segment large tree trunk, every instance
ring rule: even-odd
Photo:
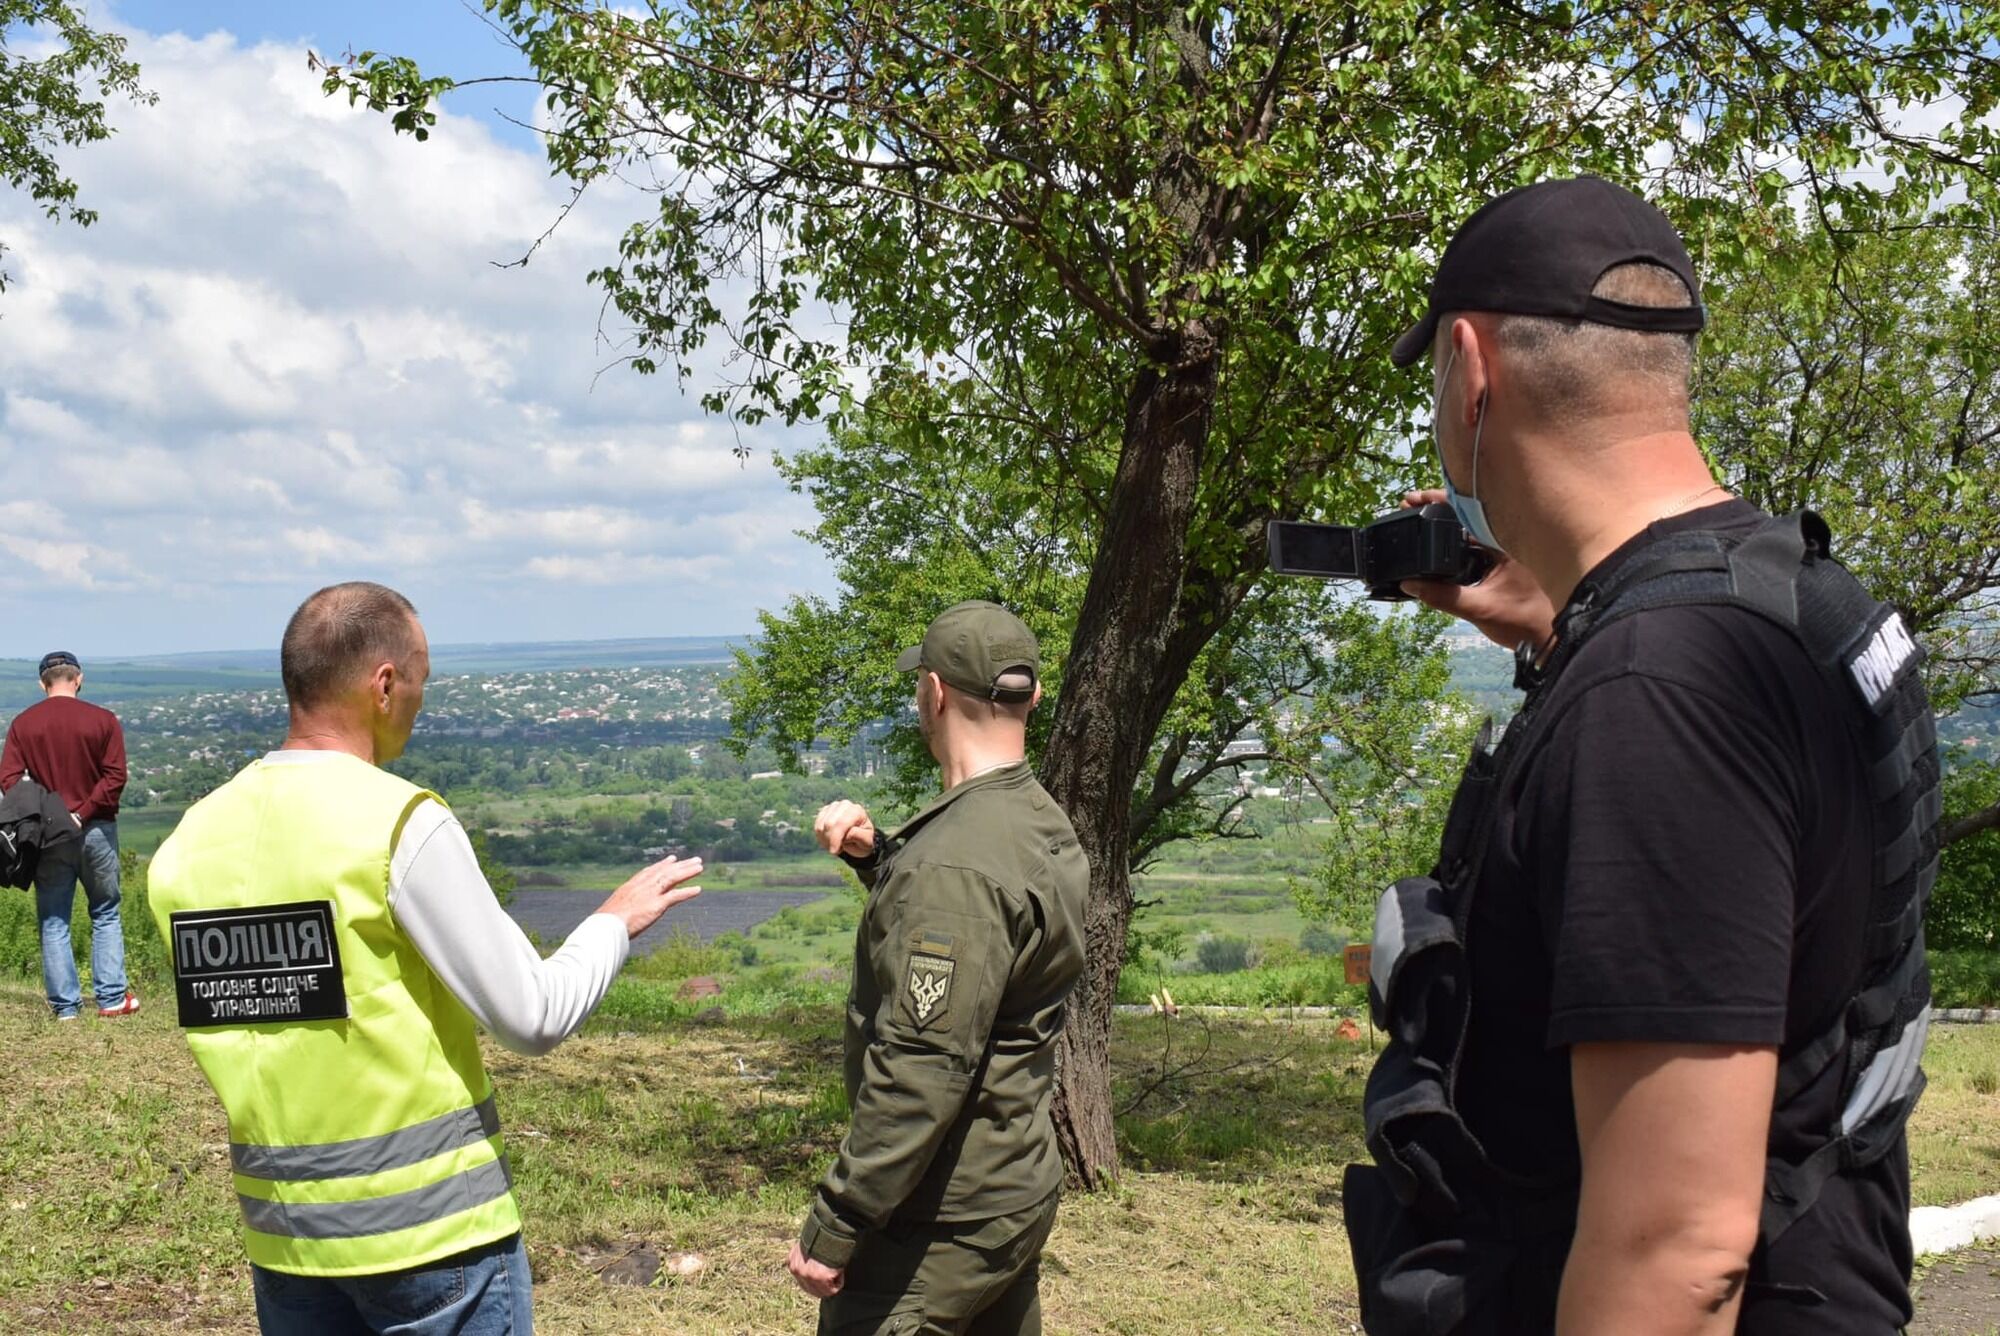
[[[1086,964],[1059,1043],[1055,1123],[1071,1179],[1090,1189],[1106,1184],[1117,1171],[1109,1050],[1113,1006],[1133,907],[1129,868],[1131,794],[1161,721],[1192,661],[1176,635],[1186,551],[1216,386],[1216,353],[1208,330],[1190,329],[1175,366],[1142,372],[1131,388],[1121,453],[1102,537],[1074,632],[1050,741],[1043,752],[1042,782],[1072,817],[1091,866],[1091,891],[1086,914]]]

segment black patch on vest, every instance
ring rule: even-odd
[[[235,909],[183,911],[170,915],[169,935],[180,1025],[187,1028],[344,1019],[348,1013],[330,900]]]

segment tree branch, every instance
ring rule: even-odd
[[[2000,801],[1995,804],[1957,820],[1944,827],[1940,834],[1940,847],[1948,846],[1983,832],[2000,829]]]

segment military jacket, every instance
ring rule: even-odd
[[[1082,972],[1088,867],[1069,819],[1022,762],[970,778],[944,793],[897,832],[878,841],[874,857],[848,860],[870,889],[857,934],[853,983],[846,1011],[844,1078],[853,1120],[835,1164],[821,1184],[800,1243],[808,1255],[831,1266],[845,1266],[859,1232],[895,1221],[970,1221],[1002,1216],[1040,1203],[1059,1187],[1063,1170],[1051,1120],[1055,1046],[1067,997]]]

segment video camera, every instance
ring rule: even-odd
[[[1357,580],[1367,586],[1371,600],[1398,601],[1409,598],[1400,588],[1401,582],[1412,579],[1436,580],[1462,585],[1477,584],[1493,566],[1491,555],[1471,541],[1448,504],[1434,502],[1419,508],[1399,509],[1360,527],[1273,520],[1267,526],[1269,568],[1279,574]]]

